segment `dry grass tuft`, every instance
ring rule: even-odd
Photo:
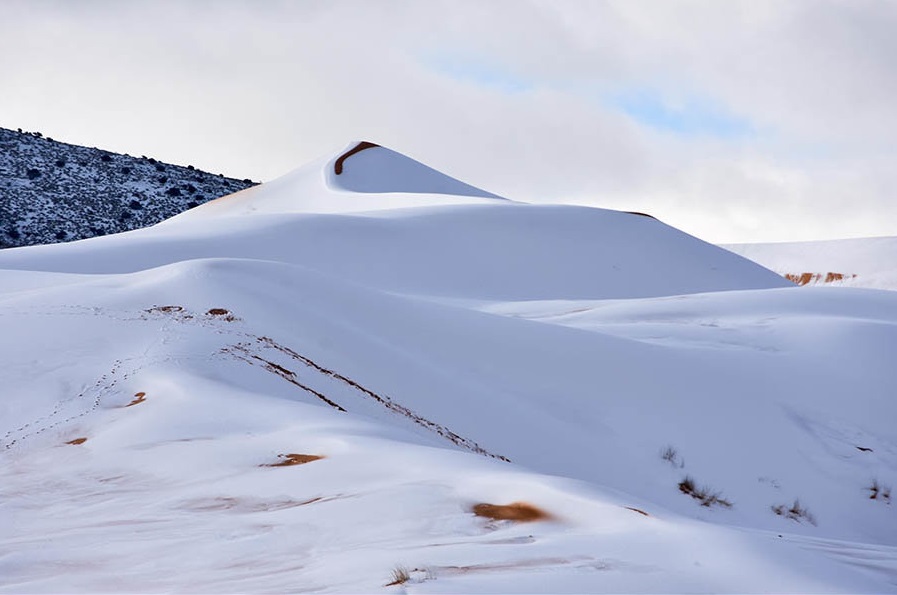
[[[82,444],[87,441],[87,437],[80,437],[67,442],[64,444],[71,445],[78,445]]]
[[[280,467],[300,465],[308,463],[325,458],[323,455],[313,455],[293,453],[281,454],[277,456],[282,460],[274,463],[260,465],[263,467]]]
[[[671,445],[667,445],[660,453],[661,459],[668,462],[673,466],[677,468],[682,468],[685,466],[684,459],[679,454],[676,448]]]
[[[704,507],[720,506],[726,508],[732,508],[732,502],[722,497],[721,492],[709,488],[705,486],[698,486],[691,476],[686,476],[678,485],[680,492],[690,496],[699,502]]]
[[[538,521],[549,520],[553,517],[548,513],[530,504],[523,502],[516,502],[506,505],[499,505],[484,503],[477,504],[473,506],[472,511],[476,516],[484,517],[494,520],[508,520],[518,522],[533,522]]]
[[[386,584],[385,586],[392,586],[401,585],[406,583],[411,579],[410,573],[407,568],[400,566],[396,566],[392,571],[391,577],[392,581]]]
[[[869,499],[883,501],[886,503],[890,504],[891,496],[891,487],[880,483],[877,479],[873,479],[871,484],[867,489],[870,493]]]
[[[638,513],[647,517],[650,517],[650,514],[638,508],[626,506],[625,509]]]
[[[788,507],[784,504],[772,506],[771,509],[777,515],[798,522],[806,521],[816,527],[816,520],[813,514],[806,508],[800,504],[799,499],[795,499],[792,505]]]

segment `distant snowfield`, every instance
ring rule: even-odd
[[[801,285],[825,285],[897,290],[897,237],[877,237],[869,238],[806,242],[792,242],[757,244],[743,244],[723,245],[724,248],[757,262],[764,266],[790,278]]]
[[[278,180],[201,206],[152,228],[67,244],[0,251],[0,386],[0,592],[804,592],[897,592],[897,523],[889,489],[897,480],[897,372],[897,293],[865,289],[796,287],[773,272],[647,217],[592,208],[524,205],[472,188],[385,148],[372,146],[314,163]],[[515,502],[537,508],[545,517],[534,522],[491,519],[480,515]]]

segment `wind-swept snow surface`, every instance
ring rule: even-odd
[[[581,207],[540,207],[503,200],[465,185],[387,149],[353,143],[346,151],[271,182],[191,211],[152,228],[82,242],[0,251],[0,383],[0,590],[7,592],[90,591],[638,592],[657,591],[897,592],[897,527],[889,489],[897,477],[897,379],[891,360],[897,340],[897,293],[854,289],[801,289],[758,265],[643,216]]]

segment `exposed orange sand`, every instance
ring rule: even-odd
[[[785,278],[801,286],[807,285],[812,282],[832,283],[838,281],[842,281],[849,278],[855,278],[857,274],[846,274],[834,272],[827,272],[823,278],[823,273],[815,273],[805,272],[800,274],[788,273],[784,274]]]
[[[278,455],[281,460],[276,463],[265,464],[260,466],[267,467],[281,467],[299,465],[308,463],[325,458],[324,456],[318,455],[314,455],[291,453]]]
[[[134,399],[125,407],[130,407],[144,402],[147,399],[145,398],[146,394],[145,392],[139,392],[134,394]]]
[[[484,503],[477,504],[473,506],[472,511],[475,515],[496,520],[508,520],[518,522],[530,522],[548,520],[552,518],[550,514],[528,503],[522,502],[516,502],[506,505],[499,505]]]
[[[344,161],[353,155],[368,148],[380,147],[377,144],[366,141],[362,141],[353,148],[338,157],[334,164],[334,171],[336,175],[342,175]]]

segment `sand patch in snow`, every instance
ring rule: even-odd
[[[852,279],[858,276],[855,274],[848,274],[833,272],[827,272],[823,277],[823,273],[815,273],[805,272],[800,274],[786,273],[782,276],[800,286],[819,283],[832,283],[844,281],[846,279]]]
[[[129,407],[145,402],[146,398],[146,392],[136,392],[133,400],[124,407]]]
[[[481,503],[477,504],[472,507],[472,512],[477,516],[488,518],[494,520],[508,520],[518,522],[533,522],[547,520],[553,518],[550,514],[535,506],[525,502],[516,502],[506,505],[500,505],[485,503]]]
[[[344,161],[353,155],[366,149],[378,147],[381,146],[367,141],[360,142],[353,148],[339,156],[334,163],[334,172],[337,176],[342,174]]]
[[[282,460],[275,463],[263,464],[262,467],[281,467],[305,464],[325,458],[323,455],[315,455],[292,453],[287,454],[281,454],[277,456]]]

